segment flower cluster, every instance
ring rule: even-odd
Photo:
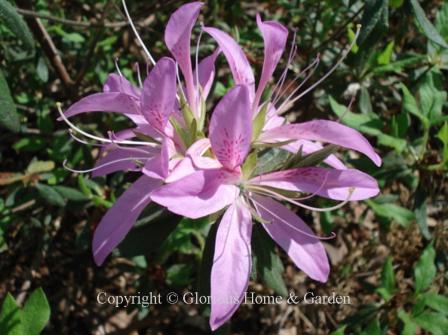
[[[329,272],[329,263],[321,239],[285,203],[317,211],[329,211],[340,207],[348,202],[370,198],[378,194],[379,189],[375,179],[359,170],[348,168],[334,153],[339,146],[357,151],[367,156],[379,167],[381,160],[367,140],[358,132],[337,122],[321,120],[290,124],[281,115],[286,109],[329,75],[349,52],[350,46],[339,62],[323,77],[307,90],[299,92],[303,82],[294,89],[283,86],[296,51],[294,38],[285,69],[274,87],[267,90],[274,72],[284,52],[288,37],[288,30],[276,21],[264,21],[257,15],[257,24],[264,41],[264,60],[262,70],[257,83],[251,66],[243,50],[230,35],[214,27],[201,27],[201,32],[210,35],[217,43],[217,49],[199,62],[197,50],[194,71],[190,54],[191,35],[203,3],[194,2],[182,6],[171,16],[165,30],[165,43],[172,56],[156,61],[141,43],[153,66],[140,87],[135,87],[119,73],[109,75],[101,93],[89,95],[71,106],[61,117],[70,127],[72,136],[83,143],[76,133],[101,144],[101,155],[91,172],[95,177],[118,171],[134,171],[140,175],[109,210],[98,225],[93,237],[93,252],[96,263],[100,266],[131,228],[144,208],[152,201],[177,214],[194,219],[223,211],[217,231],[213,265],[211,272],[211,328],[216,329],[229,319],[238,307],[238,302],[247,289],[251,268],[251,236],[253,224],[260,224],[300,269],[314,280],[326,282]],[[97,137],[76,127],[68,118],[79,114],[94,111],[105,111],[125,114],[136,126],[116,133],[109,132],[108,138]],[[208,117],[205,105],[215,77],[215,61],[222,52],[233,76],[234,84],[222,98]],[[290,153],[290,158],[265,174],[257,173],[258,160],[263,159],[260,153],[274,146]],[[338,205],[328,208],[316,208],[306,204],[305,200],[317,196],[339,201]],[[317,59],[300,74],[309,77],[319,63]],[[285,97],[285,91],[292,92]],[[132,28],[136,31],[129,17]]]

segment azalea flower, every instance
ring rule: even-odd
[[[154,190],[151,194],[151,199],[174,213],[194,219],[225,210],[217,231],[213,265],[211,275],[211,308],[210,325],[213,330],[219,327],[231,317],[238,307],[247,288],[251,269],[251,245],[252,219],[259,220],[266,231],[288,254],[295,264],[313,279],[324,282],[328,279],[329,265],[325,250],[318,237],[311,230],[296,214],[279,202],[283,201],[312,210],[323,211],[336,209],[348,202],[370,198],[378,194],[379,190],[376,180],[368,175],[355,169],[345,169],[341,170],[318,167],[303,167],[274,172],[253,177],[249,174],[243,174],[244,163],[251,149],[253,129],[252,122],[252,101],[250,85],[236,85],[222,98],[214,110],[209,124],[209,136],[211,149],[216,159],[200,160],[202,168],[192,174]],[[326,209],[314,208],[290,196],[286,195],[284,191],[291,191],[295,194],[304,192],[340,201],[339,205]],[[363,141],[368,148],[367,153],[374,150],[359,133],[353,133],[357,141]],[[187,159],[198,162],[198,157],[191,156]],[[348,147],[357,147],[353,143]]]
[[[93,241],[93,253],[96,264],[101,265],[107,256],[123,239],[135,222],[142,211],[150,202],[149,193],[166,181],[172,181],[194,171],[193,165],[178,167],[175,175],[169,174],[178,164],[196,135],[189,133],[193,117],[201,128],[205,120],[205,101],[212,85],[215,71],[214,63],[221,50],[216,50],[199,63],[196,55],[196,69],[193,74],[190,58],[190,44],[191,32],[198,16],[201,3],[186,4],[178,9],[169,19],[165,33],[165,41],[177,62],[170,58],[165,57],[156,62],[141,40],[129,15],[125,1],[123,7],[133,30],[154,67],[150,72],[140,88],[134,86],[123,77],[117,65],[118,74],[109,75],[102,92],[87,96],[71,106],[64,114],[60,109],[61,118],[70,126],[70,135],[80,143],[91,144],[75,136],[78,133],[99,143],[101,149],[100,157],[92,169],[76,170],[63,165],[71,171],[79,173],[92,172],[93,177],[100,176],[119,171],[131,171],[143,173],[121,196],[105,215],[95,230]],[[134,122],[136,128],[126,129],[117,133],[109,132],[109,138],[103,138],[87,133],[76,126],[67,119],[79,114],[96,111],[121,113]],[[186,96],[177,71],[177,65],[181,68],[186,84]],[[144,140],[134,140],[135,136]],[[177,83],[181,89],[178,94]]]

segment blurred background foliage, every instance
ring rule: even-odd
[[[311,290],[317,295],[350,295],[352,305],[243,305],[229,324],[217,332],[223,334],[448,334],[447,252],[448,240],[447,180],[448,158],[447,74],[448,64],[448,2],[439,0],[297,1],[208,1],[201,15],[202,22],[229,31],[243,46],[258,74],[264,58],[262,40],[255,23],[255,14],[260,11],[264,17],[278,20],[297,32],[298,53],[291,68],[297,73],[320,54],[321,62],[309,83],[317,81],[338,59],[355,34],[356,24],[362,23],[361,34],[348,58],[329,79],[294,105],[287,114],[290,119],[296,121],[318,118],[336,119],[364,133],[376,147],[384,160],[380,169],[362,157],[348,152],[345,158],[351,165],[375,176],[381,185],[381,195],[374,199],[320,215],[304,211],[298,213],[321,235],[336,232],[337,238],[325,243],[333,266],[329,283],[319,284],[308,279],[258,230],[253,233],[254,271],[249,290],[261,295],[276,293],[284,296],[291,290],[300,296]],[[167,214],[156,206],[150,206],[126,239],[100,269],[93,264],[91,253],[91,234],[103,214],[136,176],[130,173],[92,179],[87,175],[75,175],[61,167],[65,158],[70,166],[90,168],[98,154],[98,149],[73,142],[65,125],[57,121],[56,101],[66,107],[84,95],[99,91],[107,75],[115,70],[115,59],[125,77],[136,83],[136,66],[145,71],[145,58],[125,20],[119,1],[92,1],[0,0],[0,246],[0,334],[38,334],[42,329],[45,334],[208,334],[207,307],[185,304],[119,308],[97,304],[96,297],[100,291],[123,295],[154,292],[206,291],[215,218],[192,221]],[[129,1],[128,6],[147,46],[157,58],[168,54],[163,42],[164,27],[169,16],[183,1]],[[120,115],[96,113],[78,117],[76,121],[90,131],[101,134],[126,127],[128,121]],[[231,85],[223,56],[218,59],[218,77],[210,109]],[[207,55],[215,46],[209,38],[203,38],[199,55]],[[266,163],[285,159],[277,150],[266,153]],[[346,107],[354,96],[356,101],[350,109]],[[200,30],[196,26],[193,42]]]

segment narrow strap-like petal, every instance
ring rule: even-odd
[[[202,87],[203,93],[203,99],[206,100],[212,86],[215,75],[215,62],[217,58],[221,51],[218,47],[212,54],[208,56],[201,60],[201,61],[198,65],[198,70],[196,68],[194,75],[194,82],[197,86],[196,79],[196,74],[198,77],[200,86]]]
[[[312,237],[314,234],[310,228],[296,215],[283,205],[269,198],[258,196],[254,196],[255,206],[260,216],[269,223],[261,225],[289,256],[299,269],[303,271],[310,277],[315,280],[322,282],[327,282],[330,269],[328,259],[324,247],[318,238]],[[301,231],[306,233],[305,235]]]
[[[191,33],[200,11],[203,4],[200,2],[192,2],[179,7],[171,16],[167,24],[165,31],[165,42],[168,48],[178,63],[181,70],[184,76],[186,84],[188,101],[192,107],[194,106],[195,98],[195,92],[193,78],[193,74],[190,55],[190,45]]]
[[[372,177],[365,173],[355,169],[350,169],[340,170],[328,168],[314,167],[306,167],[276,172],[259,176],[252,179],[251,182],[286,190],[310,193],[314,193],[320,196],[340,201],[349,200],[361,200],[373,197],[379,194],[379,189],[377,181]]]
[[[262,72],[256,93],[256,96],[254,104],[254,109],[256,110],[260,101],[261,96],[279,61],[284,51],[288,34],[288,30],[281,24],[275,21],[262,21],[260,16],[257,14],[257,24],[262,34],[264,42],[264,59]]]
[[[365,137],[357,131],[351,128],[334,121],[322,120],[315,120],[296,124],[290,124],[271,129],[264,132],[260,136],[259,141],[269,143],[287,140],[296,140],[303,139],[331,143],[343,147],[361,152],[371,159],[377,166],[381,166],[381,159]]]
[[[222,50],[228,62],[236,84],[248,85],[250,97],[252,103],[255,96],[255,81],[252,69],[242,49],[232,37],[226,33],[216,28],[208,27],[204,27],[203,30],[212,36],[216,41]]]
[[[176,70],[175,63],[171,58],[165,57],[158,61],[145,80],[143,85],[142,100],[142,104],[141,106],[143,115],[152,127],[162,133],[164,133],[165,127],[170,116],[175,110],[176,92]]]
[[[237,196],[238,192],[238,188],[228,182],[229,176],[225,170],[218,169],[212,170],[200,170],[181,179],[161,187],[152,193],[151,197],[153,201],[165,207],[172,212],[194,219],[212,214],[224,208],[233,202]]]
[[[108,76],[104,85],[103,86],[103,92],[120,92],[132,96],[137,99],[139,99],[141,94],[140,89],[131,84],[129,81],[122,76],[113,73]]]
[[[231,205],[226,211],[219,225],[216,236],[213,265],[211,272],[211,304],[210,325],[212,330],[216,329],[231,318],[241,303],[248,286],[249,278],[251,270],[251,245],[252,223],[250,211],[238,200],[237,203]]]
[[[160,186],[161,182],[147,177],[143,175],[126,190],[104,216],[95,231],[93,238],[93,251],[94,259],[97,265],[101,265],[110,253],[123,239],[132,227],[140,214],[150,201],[149,195],[151,191]]]
[[[105,92],[103,93],[96,93],[85,97],[73,104],[70,108],[65,111],[64,115],[67,117],[71,117],[82,113],[91,112],[114,112],[121,113],[129,117],[139,114],[139,108],[137,100],[133,96],[118,92]]]
[[[244,85],[240,85],[231,89],[220,101],[216,107],[211,118],[209,129],[209,136],[212,148],[216,156],[222,165],[228,169],[233,170],[241,165],[249,151],[252,135],[252,118],[251,105],[248,88]]]

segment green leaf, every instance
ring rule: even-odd
[[[444,91],[439,89],[436,84],[435,81],[436,78],[432,72],[429,72],[425,75],[423,84],[419,86],[418,94],[419,92],[421,110],[428,120],[433,124],[438,121],[442,114],[442,110],[445,103],[447,99],[447,93]]]
[[[256,169],[254,173],[255,176],[273,171],[277,168],[283,165],[284,163],[291,154],[285,150],[280,149],[276,148],[271,148],[262,153],[259,157]]]
[[[396,287],[394,271],[393,272],[392,258],[388,257],[383,267],[381,277],[381,289],[377,290],[380,295],[387,301],[391,299],[395,293]]]
[[[366,2],[365,9],[361,20],[362,28],[361,32],[358,39],[358,46],[364,43],[372,32],[378,25],[382,24],[384,13],[388,11],[388,0],[371,0]]]
[[[446,167],[448,168],[448,121],[447,123],[446,121],[437,134],[437,138],[441,140],[443,144],[442,156],[443,158],[442,164]]]
[[[436,293],[432,292],[428,292],[423,295],[423,296],[425,303],[425,305],[445,315],[448,315],[448,297],[440,295]]]
[[[336,152],[338,147],[335,145],[332,144],[324,146],[322,149],[319,150],[302,157],[297,161],[288,166],[291,168],[313,166],[317,165],[323,162],[327,157]]]
[[[140,220],[137,224],[126,236],[124,240],[120,243],[119,248],[121,254],[126,257],[131,257],[139,255],[146,255],[159,249],[168,236],[170,235],[179,223],[179,217],[173,214],[160,210],[147,217]]]
[[[408,89],[402,82],[400,85],[403,93],[403,104],[402,106],[403,110],[415,116],[423,123],[425,129],[429,127],[429,122],[428,118],[424,115],[422,113],[414,97]]]
[[[417,262],[414,269],[415,285],[415,291],[418,293],[423,291],[429,287],[434,279],[436,274],[436,267],[434,263],[435,261],[435,251],[431,243],[424,250],[421,256]]]
[[[42,184],[38,184],[37,183],[36,188],[38,191],[40,196],[50,204],[52,205],[61,206],[61,207],[65,205],[65,203],[64,199],[53,187]]]
[[[362,334],[369,335],[381,335],[381,330],[380,323],[377,317],[370,321],[365,329],[362,333]]]
[[[414,11],[416,19],[426,37],[433,42],[445,48],[448,48],[448,44],[446,42],[432,24],[427,18],[424,11],[417,0],[410,0],[410,2]]]
[[[15,8],[6,0],[0,0],[0,22],[3,22],[6,26],[9,29],[21,40],[26,50],[34,54],[34,43],[32,35],[29,30],[27,25],[23,19],[17,12]]]
[[[402,6],[404,2],[404,0],[389,0],[389,5],[393,8],[398,8]]]
[[[85,201],[90,199],[83,193],[76,189],[69,187],[57,185],[58,186],[53,186],[54,189],[66,199],[68,200],[75,201]]]
[[[17,304],[15,300],[10,293],[7,293],[2,305],[0,313],[0,334],[11,335],[24,335],[23,329],[22,318],[22,312]]]
[[[282,262],[278,255],[276,253],[274,244],[271,239],[260,225],[261,224],[254,224],[253,229],[252,237],[253,265],[261,279],[264,283],[278,294],[285,297],[288,295],[288,292],[282,276],[284,269]]]
[[[415,323],[419,325],[423,329],[429,332],[434,335],[446,335],[446,331],[448,330],[448,320],[444,315],[430,312],[425,312],[415,317],[414,318]]]
[[[23,320],[24,334],[31,335],[36,335],[40,334],[48,322],[50,317],[50,307],[44,292],[42,288],[38,288],[33,292],[27,300],[23,308]]]
[[[445,1],[441,8],[437,13],[435,23],[435,25],[440,34],[446,39],[448,38],[448,2]]]
[[[7,129],[14,132],[18,132],[20,129],[20,123],[19,116],[17,113],[16,107],[10,93],[10,91],[5,78],[3,75],[2,71],[0,71],[0,125]]]
[[[404,335],[415,335],[417,330],[417,326],[415,322],[412,320],[411,316],[404,311],[405,310],[401,310],[398,312],[398,316],[403,323],[404,327],[401,334]]]
[[[377,60],[378,64],[382,65],[386,65],[390,63],[391,58],[394,46],[394,41],[392,41],[388,43],[386,47],[378,56]]]
[[[175,264],[168,268],[166,280],[169,285],[180,286],[184,286],[188,285],[191,281],[192,275],[193,277],[194,270],[193,266],[190,264]]]
[[[256,152],[252,152],[246,159],[243,165],[242,169],[242,173],[245,179],[250,179],[250,178],[253,174],[256,168],[257,164],[257,154]]]
[[[373,200],[366,200],[367,204],[371,207],[377,216],[389,219],[395,221],[401,225],[407,227],[415,218],[414,213],[407,209],[398,205],[391,203],[387,203],[381,204]]]
[[[55,165],[53,161],[43,161],[33,160],[28,166],[26,170],[27,175],[28,174],[37,174],[50,171],[54,169]]]
[[[414,205],[413,210],[415,214],[416,221],[422,234],[426,239],[430,239],[431,235],[428,228],[427,221],[427,193],[422,185],[418,185],[414,195]]]
[[[42,80],[45,84],[48,80],[49,74],[48,68],[43,57],[39,57],[36,69],[37,74],[40,80]]]
[[[359,108],[362,113],[368,115],[372,115],[373,113],[373,109],[369,92],[365,87],[362,87],[361,90],[359,102]],[[338,108],[337,105],[336,108]]]
[[[258,138],[265,124],[266,117],[268,109],[268,103],[265,103],[254,119],[253,122],[253,126],[252,141],[256,141]]]

